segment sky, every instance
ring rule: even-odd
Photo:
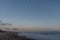
[[[29,30],[34,30],[32,29],[37,30],[38,29],[39,31],[42,27],[42,30],[44,30],[44,28],[48,30],[54,30],[52,29],[57,30],[59,30],[60,28],[60,0],[0,0],[0,20],[5,23],[9,23],[14,25],[18,25],[19,26],[17,27],[21,29],[22,27],[25,31],[26,29]],[[16,27],[18,26],[13,26]]]

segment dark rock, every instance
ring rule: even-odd
[[[5,32],[7,31],[0,30],[0,32]]]

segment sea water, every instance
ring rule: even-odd
[[[18,35],[25,36],[31,38],[33,38],[37,40],[60,40],[60,33],[55,33],[51,34],[53,33],[47,33],[49,34],[45,33],[35,32],[21,32],[23,33],[18,33]]]

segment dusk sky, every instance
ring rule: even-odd
[[[0,20],[5,23],[8,22],[6,23],[10,23],[14,25],[19,25],[19,28],[23,27],[26,28],[33,28],[31,29],[35,28],[33,29],[38,28],[36,30],[39,28],[43,28],[42,31],[45,27],[46,28],[52,29],[50,28],[54,29],[53,28],[57,30],[58,29],[59,31],[60,27],[60,0],[0,0]]]

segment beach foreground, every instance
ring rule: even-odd
[[[31,38],[27,38],[26,36],[17,36],[17,32],[11,32],[1,31],[0,34],[0,40],[35,40]]]

